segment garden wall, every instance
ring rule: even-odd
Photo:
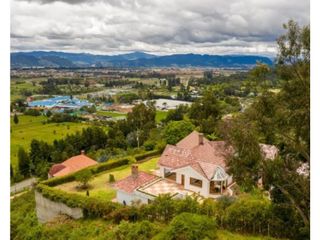
[[[40,193],[36,191],[35,190],[36,210],[37,216],[40,223],[45,223],[53,219],[59,215],[60,214],[65,214],[75,219],[78,219],[83,217],[83,210],[80,208],[72,208],[63,203],[59,202],[55,202],[50,200],[46,198]]]

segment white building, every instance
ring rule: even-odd
[[[117,199],[119,203],[129,204],[133,201],[138,200],[143,203],[147,203],[151,201],[160,194],[169,193],[174,197],[183,197],[187,195],[198,194],[203,197],[218,198],[224,195],[230,196],[234,194],[232,188],[234,184],[232,177],[226,172],[226,157],[234,152],[231,147],[227,147],[224,141],[209,141],[200,133],[194,131],[175,145],[167,145],[158,162],[159,167],[158,176],[143,172],[139,172],[137,166],[133,166],[132,171],[132,175],[116,183],[117,193]],[[275,146],[260,144],[263,156],[267,159],[274,159],[278,151]]]
[[[151,101],[155,102],[155,107],[159,110],[166,110],[175,109],[180,105],[186,105],[191,106],[192,102],[176,100],[166,99],[156,99]],[[145,101],[143,103],[145,104],[149,101]]]

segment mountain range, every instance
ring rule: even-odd
[[[11,53],[11,69],[24,68],[76,68],[99,67],[180,67],[205,67],[228,68],[251,68],[258,62],[265,63],[272,66],[272,59],[263,56],[249,55],[226,55],[188,54],[177,54],[161,56],[154,55],[141,52],[134,52],[126,54],[112,55],[96,55],[85,53],[70,53],[54,51],[34,51],[30,52],[17,52]]]

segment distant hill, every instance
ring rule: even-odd
[[[51,52],[41,51],[34,51],[32,52],[21,52],[11,53],[11,68],[28,68],[43,67],[66,68],[93,67],[210,67],[233,68],[250,68],[254,66],[257,61],[271,65],[272,65],[272,60],[268,57],[248,55],[211,55],[189,54],[177,54],[162,56],[158,56],[141,52],[135,52],[126,54],[114,55],[96,55],[84,53],[72,53],[49,51]]]

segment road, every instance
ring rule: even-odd
[[[35,183],[37,181],[36,178],[30,178],[15,184],[10,187],[10,193],[13,194],[21,191],[25,189],[26,188],[30,188],[34,182]]]

